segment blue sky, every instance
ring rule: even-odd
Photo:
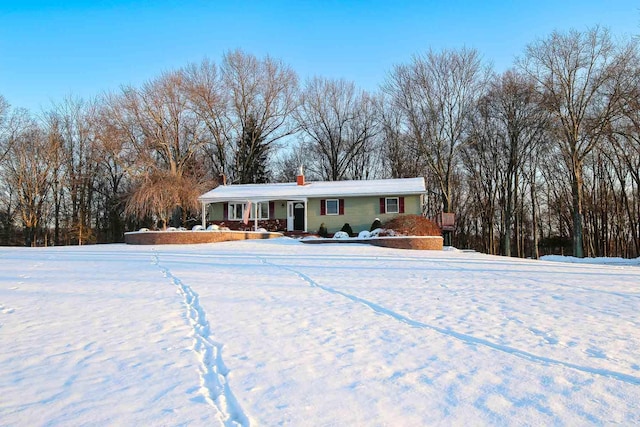
[[[640,4],[637,0],[437,1],[379,0],[365,1],[251,1],[192,0],[174,1],[10,1],[0,0],[0,92],[14,107],[25,107],[36,113],[69,95],[89,98],[128,84],[139,85],[166,70],[178,68],[207,57],[218,63],[225,51],[240,48],[259,57],[268,54],[285,62],[298,72],[302,80],[313,75],[352,80],[363,89],[376,90],[394,64],[409,62],[412,55],[432,49],[475,47],[498,72],[507,69],[528,44],[550,34],[552,30],[584,29],[596,25],[607,26],[615,37],[624,38],[640,34]]]

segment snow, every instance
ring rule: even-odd
[[[617,257],[606,257],[584,258],[579,258],[568,256],[550,255],[541,257],[541,259],[546,261],[563,262],[577,263],[584,264],[597,264],[620,265],[640,266],[640,257],[633,259],[628,259]]]
[[[371,233],[367,230],[361,230],[358,235],[358,239],[367,239],[371,238]]]
[[[49,248],[0,248],[0,425],[462,425],[534,425],[636,424],[640,422],[640,272],[639,266],[523,260],[458,251],[407,251],[355,244],[304,245],[294,239],[281,239],[196,245],[140,246],[115,245]]]
[[[341,181],[326,181],[308,182],[303,186],[296,183],[244,184],[226,185],[219,186],[199,197],[200,201],[204,203],[212,203],[230,201],[243,201],[250,200],[255,201],[278,200],[305,200],[306,198],[372,196],[422,194],[426,192],[424,178],[411,178]]]

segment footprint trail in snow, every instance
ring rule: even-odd
[[[375,312],[389,317],[395,320],[413,327],[431,330],[443,335],[459,340],[469,345],[479,345],[517,357],[541,364],[561,366],[593,375],[608,377],[627,383],[640,386],[640,378],[629,374],[601,368],[580,365],[534,354],[520,349],[495,343],[485,339],[443,328],[418,321],[396,312],[379,304],[319,283],[306,274],[290,267],[273,263],[264,258],[260,257],[261,263],[277,268],[288,271],[296,275],[311,286],[332,294],[341,296],[354,302],[362,304]]]
[[[206,317],[206,313],[199,301],[199,295],[189,286],[173,275],[169,269],[160,263],[158,254],[154,253],[153,262],[162,272],[166,278],[170,279],[177,289],[178,293],[182,295],[187,309],[187,317],[193,329],[194,350],[198,356],[200,363],[199,367],[201,382],[200,391],[207,402],[216,410],[221,421],[228,427],[246,427],[250,425],[248,417],[242,410],[229,385],[227,376],[229,372],[222,359],[222,344],[211,339],[210,325]]]

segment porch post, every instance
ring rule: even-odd
[[[305,198],[304,201],[304,209],[305,213],[304,222],[304,231],[307,232],[308,230],[308,224],[307,217],[308,219],[307,206],[307,198]]]
[[[258,225],[257,208],[257,203],[259,202],[255,202],[253,203],[254,217],[254,231],[258,232],[257,231],[258,229]]]
[[[202,202],[202,227],[206,229],[206,203],[204,202]]]

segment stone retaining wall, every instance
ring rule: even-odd
[[[177,244],[214,243],[220,242],[253,239],[268,239],[282,237],[282,233],[264,232],[221,231],[146,231],[144,232],[133,232],[125,233],[125,243],[132,245],[154,245]]]

